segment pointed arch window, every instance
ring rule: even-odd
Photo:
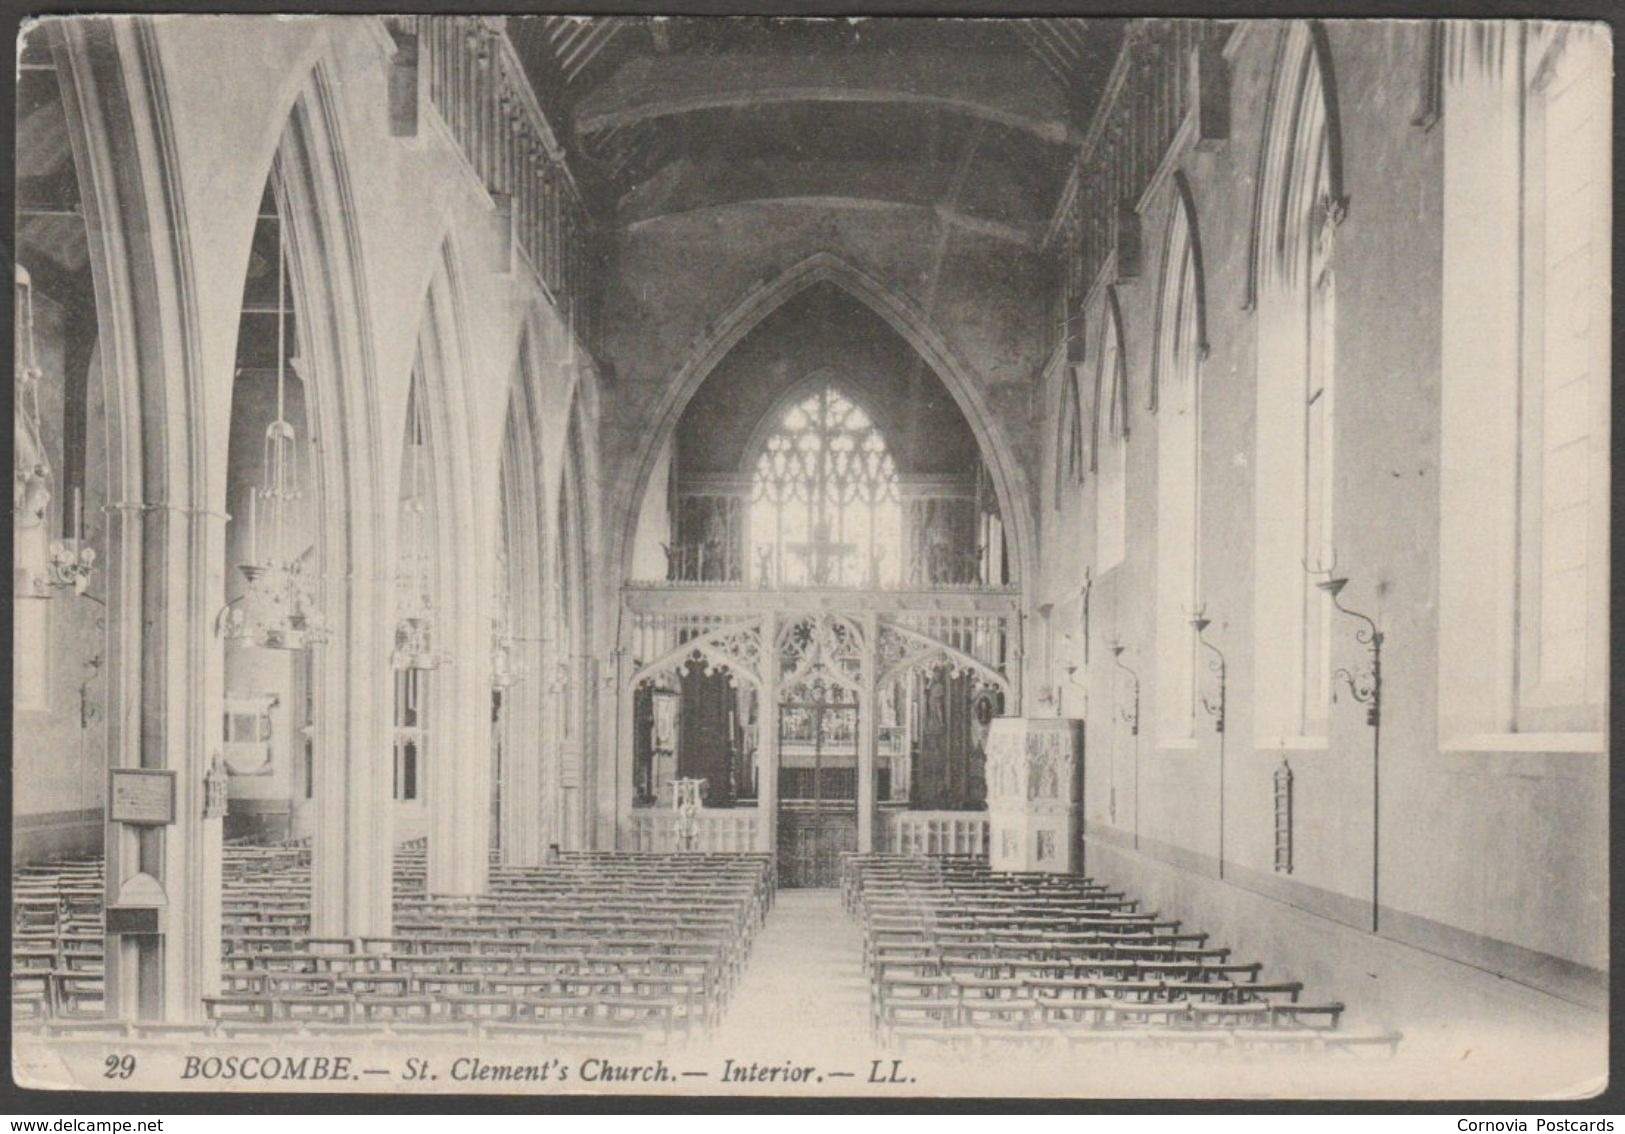
[[[1077,368],[1064,361],[1060,365],[1060,399],[1059,430],[1056,436],[1054,480],[1054,505],[1061,508],[1065,487],[1080,485],[1084,479],[1085,467],[1084,434],[1078,390]]]
[[[1335,413],[1334,358],[1335,277],[1333,269],[1334,232],[1344,212],[1335,95],[1328,46],[1320,29],[1300,20],[1285,31],[1267,121],[1257,204],[1253,254],[1258,343],[1256,482],[1256,640],[1279,645],[1264,653],[1258,686],[1258,723],[1264,739],[1325,737],[1330,691],[1330,607],[1309,571],[1332,558]]]
[[[762,446],[754,467],[749,525],[755,554],[751,577],[757,584],[825,586],[896,585],[903,561],[897,467],[882,433],[865,410],[833,385],[826,385],[789,405]]]
[[[1120,313],[1114,289],[1108,289],[1102,309],[1101,351],[1097,360],[1094,405],[1094,442],[1092,456],[1092,470],[1096,472],[1096,567],[1102,573],[1121,563],[1126,552],[1126,464],[1128,425],[1126,369],[1122,348]]]
[[[1200,548],[1201,434],[1200,364],[1202,356],[1199,283],[1192,217],[1187,196],[1176,194],[1169,226],[1158,314],[1154,384],[1157,391],[1158,467],[1156,560],[1158,695],[1161,733],[1164,740],[1186,740],[1194,735],[1197,658],[1197,643],[1189,622],[1198,604],[1200,592]]]

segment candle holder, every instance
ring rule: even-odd
[[[1332,575],[1328,569],[1327,578],[1316,583],[1317,587],[1328,595],[1334,607],[1343,614],[1357,620],[1356,641],[1366,648],[1366,662],[1357,670],[1339,666],[1332,674],[1333,681],[1342,684],[1355,702],[1366,706],[1366,723],[1374,729],[1380,727],[1382,689],[1381,663],[1384,635],[1372,618],[1343,604],[1339,598],[1349,579]],[[1334,687],[1332,698],[1335,703],[1338,696]]]
[[[674,830],[680,850],[691,851],[698,831],[698,812],[702,804],[702,793],[706,780],[697,778],[684,778],[673,781]]]
[[[61,588],[71,588],[75,594],[82,595],[86,593],[97,552],[81,538],[73,537],[51,542],[48,580],[51,586]]]
[[[1198,700],[1204,712],[1214,719],[1214,732],[1222,734],[1225,730],[1225,723],[1227,699],[1227,680],[1226,659],[1221,650],[1205,638],[1205,631],[1212,622],[1205,615],[1205,607],[1198,607],[1190,622],[1199,644],[1213,655],[1207,666],[1216,679],[1216,691],[1211,697],[1206,693],[1199,693]]]
[[[249,585],[247,591],[226,604],[217,620],[217,632],[226,640],[258,648],[298,651],[329,641],[330,632],[316,605],[309,577],[302,562],[241,563],[237,568]]]
[[[216,628],[227,639],[260,648],[299,651],[329,640],[329,630],[317,605],[306,552],[299,551],[298,517],[293,514],[302,497],[298,432],[287,418],[287,370],[299,366],[287,351],[286,244],[280,225],[278,231],[276,414],[266,427],[262,452],[262,483],[249,490],[246,556],[237,568],[248,584],[246,593],[225,604]],[[265,526],[269,544],[261,555],[260,503],[266,507]]]
[[[1205,638],[1205,631],[1211,623],[1205,613],[1205,604],[1197,606],[1190,622],[1199,644],[1212,654],[1207,666],[1215,678],[1216,687],[1214,697],[1199,691],[1198,701],[1202,708],[1214,721],[1214,730],[1217,735],[1217,771],[1218,781],[1217,804],[1218,821],[1217,856],[1218,873],[1221,880],[1225,874],[1225,836],[1226,744],[1225,729],[1227,706],[1227,665],[1223,652]]]
[[[1131,693],[1128,704],[1118,704],[1118,712],[1119,718],[1129,725],[1131,736],[1138,737],[1140,724],[1140,680],[1137,672],[1122,661],[1121,657],[1126,648],[1115,636],[1109,647],[1113,655],[1115,665],[1129,676]]]
[[[1355,640],[1365,648],[1365,662],[1357,669],[1338,667],[1332,674],[1332,702],[1337,700],[1336,684],[1341,683],[1355,702],[1366,707],[1365,721],[1371,732],[1371,813],[1372,817],[1371,888],[1371,928],[1374,933],[1379,928],[1381,843],[1380,838],[1380,772],[1383,633],[1371,617],[1344,605],[1339,597],[1349,582],[1348,576],[1336,575],[1336,556],[1334,551],[1330,566],[1319,570],[1306,567],[1311,573],[1326,576],[1315,584],[1330,600],[1335,609],[1357,622]]]

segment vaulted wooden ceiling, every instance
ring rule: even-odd
[[[1121,44],[1125,22],[1111,19],[832,19],[576,17],[509,17],[508,30],[544,105],[557,109],[579,178],[591,189],[598,215],[620,224],[737,201],[838,198],[924,206],[1017,240],[1032,240],[1048,216]]]

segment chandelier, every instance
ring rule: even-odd
[[[328,640],[328,628],[316,604],[308,554],[295,549],[300,536],[297,515],[302,494],[297,432],[286,416],[286,381],[288,368],[298,364],[286,354],[286,250],[283,229],[278,222],[277,303],[276,417],[266,428],[262,459],[262,483],[250,489],[246,560],[237,566],[249,589],[226,614],[223,630],[227,639],[262,648],[298,651]]]
[[[16,337],[15,378],[16,382],[14,480],[14,594],[20,598],[51,598],[53,588],[71,588],[76,595],[85,594],[97,554],[85,537],[82,488],[74,486],[71,525],[59,539],[47,538],[46,519],[55,490],[54,476],[45,443],[38,399],[43,372],[38,364],[31,276],[21,265],[15,265],[15,325],[23,332]]]
[[[409,429],[404,480],[409,493],[400,505],[400,566],[397,577],[400,615],[396,629],[392,666],[398,670],[435,670],[450,660],[449,654],[435,647],[435,614],[431,564],[432,522],[428,514],[426,433],[420,384],[415,373],[409,398]]]

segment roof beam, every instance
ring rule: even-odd
[[[900,60],[892,56],[827,58],[814,56],[789,58],[750,54],[702,55],[674,54],[630,61],[580,102],[576,120],[577,132],[592,133],[623,125],[719,109],[743,109],[795,103],[872,103],[931,106],[1021,131],[1055,146],[1078,141],[1069,120],[1064,94],[1044,67],[1026,53],[992,61],[924,57]]]

